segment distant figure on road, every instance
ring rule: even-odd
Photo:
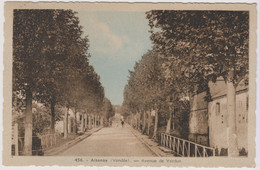
[[[121,122],[123,128],[124,125],[124,121],[123,120]]]

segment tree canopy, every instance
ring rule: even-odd
[[[104,89],[97,74],[94,69],[89,63],[89,59],[90,55],[88,51],[89,45],[88,37],[83,36],[82,28],[79,24],[79,20],[74,11],[70,10],[14,10],[13,31],[13,102],[13,107],[17,107],[17,100],[24,100],[23,105],[26,106],[25,114],[27,127],[25,127],[25,147],[30,155],[30,149],[32,116],[32,100],[37,101],[44,104],[51,109],[51,128],[54,129],[55,115],[55,107],[57,104],[64,107],[73,108],[83,112],[92,111],[96,113],[100,112],[103,105],[104,97]],[[19,98],[17,94],[24,96]]]
[[[160,120],[159,125],[166,125],[164,119],[169,117],[167,113],[172,111],[168,107],[174,107],[173,111],[175,115],[174,122],[181,125],[180,129],[187,134],[188,120],[191,99],[193,95],[205,91],[207,92],[206,100],[210,101],[210,93],[208,85],[209,81],[215,82],[218,77],[223,77],[226,82],[228,92],[227,97],[229,105],[228,110],[230,122],[230,134],[235,134],[235,89],[239,82],[244,79],[246,83],[248,78],[249,58],[248,54],[249,26],[249,15],[248,11],[191,11],[169,10],[153,10],[146,12],[146,16],[149,21],[150,31],[151,35],[150,38],[153,44],[153,49],[145,54],[140,61],[136,63],[134,70],[129,72],[130,76],[124,91],[124,100],[123,105],[125,112],[129,112],[134,113],[153,108],[160,108],[159,113]],[[237,145],[232,140],[233,146]]]
[[[169,78],[184,81],[183,85],[187,86],[187,89],[194,90],[194,84],[201,84],[205,85],[209,80],[216,80],[217,77],[222,76],[225,80],[229,79],[236,84],[248,74],[248,41],[249,37],[248,33],[249,21],[249,13],[246,11],[181,11],[159,10],[154,10],[146,13],[151,29],[151,39],[154,44],[154,49],[164,54],[166,68],[170,73]],[[229,71],[233,71],[232,75]]]

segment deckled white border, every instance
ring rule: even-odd
[[[256,100],[257,105],[256,108],[256,141],[255,139],[256,145],[256,161],[255,159],[256,166],[255,170],[260,168],[260,153],[259,142],[260,144],[259,135],[259,79],[259,61],[260,63],[259,54],[259,17],[259,8],[260,8],[258,0],[209,0],[205,1],[201,0],[161,0],[163,1],[155,0],[101,0],[104,2],[175,2],[190,3],[191,2],[212,3],[257,3],[257,47],[256,51],[257,55],[257,77],[256,81],[257,85],[256,94],[257,99]],[[0,138],[1,145],[0,146],[0,166],[1,170],[4,169],[19,169],[24,170],[37,168],[38,169],[51,169],[49,170],[71,169],[72,167],[52,166],[46,167],[48,166],[42,167],[36,166],[24,167],[6,167],[2,166],[2,153],[3,149],[2,142],[3,120],[2,113],[3,115],[3,72],[4,68],[3,63],[3,45],[4,41],[3,34],[4,12],[4,2],[13,1],[21,1],[19,0],[6,0],[4,1],[0,0],[0,57],[0,97],[0,123],[1,127]],[[82,170],[86,168],[91,169],[106,169],[110,170],[115,169],[122,169],[126,170],[131,169],[139,170],[144,169],[158,169],[158,167],[151,168],[143,167],[134,168],[126,167],[92,167],[81,166],[77,167],[72,168],[82,169]],[[55,0],[57,1],[49,0],[22,0],[25,2],[101,2],[102,1],[91,0]],[[160,167],[161,170],[168,170],[169,168],[164,167]],[[220,169],[218,168],[204,168],[207,169]],[[194,168],[185,168],[188,169],[196,169]],[[225,168],[228,169],[234,169],[232,168]],[[184,169],[182,168],[176,168],[179,169]],[[250,169],[248,168],[242,168],[245,169]]]

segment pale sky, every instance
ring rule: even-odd
[[[91,53],[90,64],[94,66],[95,70],[100,76],[102,84],[105,90],[106,97],[114,104],[122,104],[123,100],[123,91],[124,87],[127,83],[128,77],[129,75],[128,70],[133,70],[136,61],[140,60],[141,56],[151,49],[152,44],[149,38],[150,34],[148,31],[149,30],[148,21],[145,17],[146,16],[144,12],[112,12],[101,11],[95,12],[79,11],[78,16],[80,20],[80,24],[83,28],[84,34],[89,36],[90,46],[89,52]]]

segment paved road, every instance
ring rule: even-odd
[[[115,127],[108,127],[104,128],[97,132],[93,134],[89,137],[74,146],[63,152],[58,155],[63,156],[111,156],[118,157],[116,156],[125,157],[133,156],[138,157],[154,157],[155,155],[143,144],[134,136],[126,124],[122,129],[121,125],[118,125],[118,127],[114,126]]]

